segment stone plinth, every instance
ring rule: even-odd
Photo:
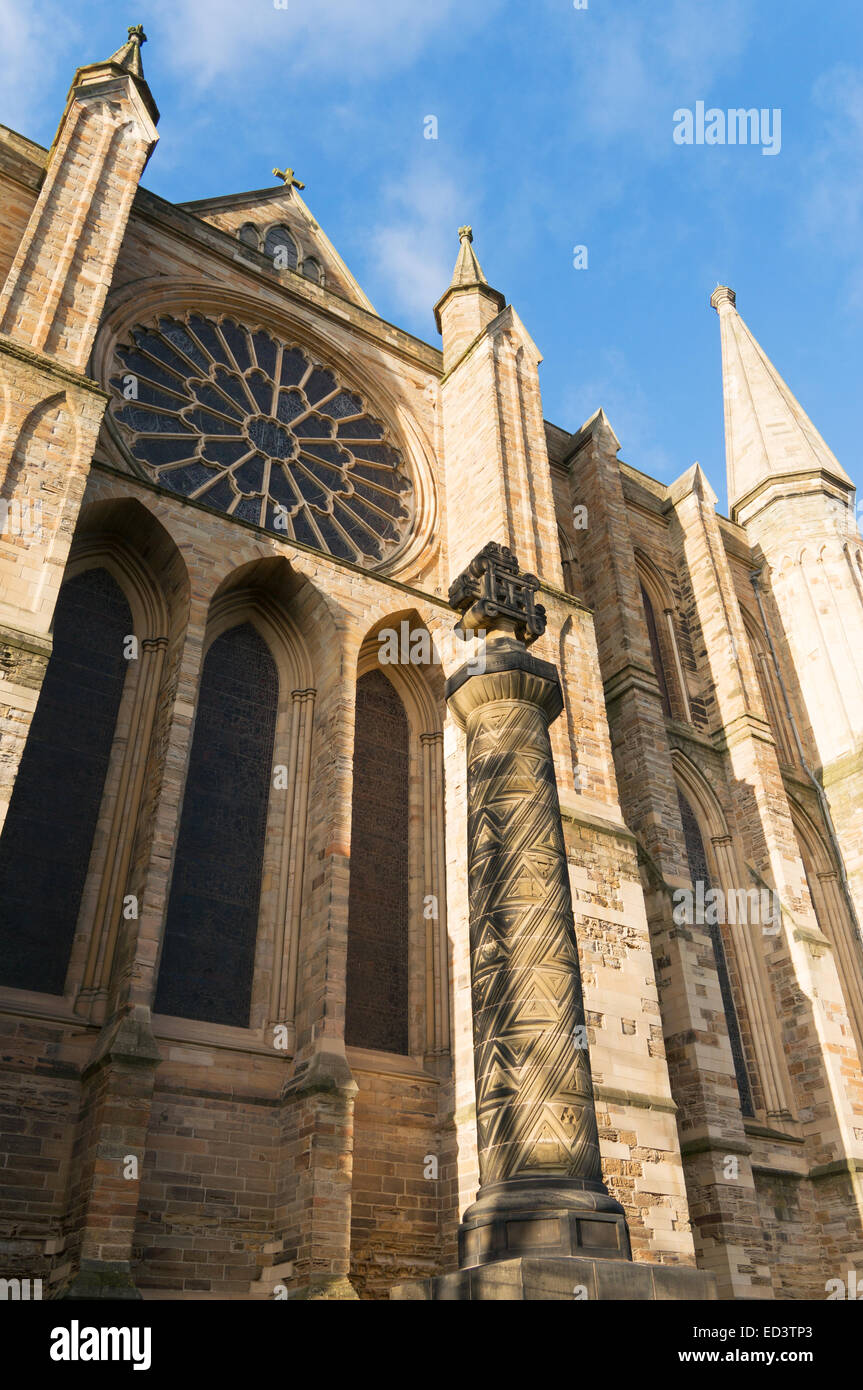
[[[583,1258],[516,1258],[457,1271],[434,1278],[396,1285],[390,1291],[391,1301],[714,1301],[718,1296],[712,1275],[682,1266],[639,1264],[618,1260]]]

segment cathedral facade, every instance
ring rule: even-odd
[[[442,347],[431,346],[381,319],[306,205],[290,168],[270,188],[175,206],[140,187],[159,121],[134,30],[112,59],[78,69],[50,151],[0,126],[0,356],[0,1275],[39,1278],[52,1296],[376,1299],[464,1264],[459,1225],[476,1196],[486,1132],[475,1069],[482,991],[471,949],[468,861],[485,831],[469,807],[465,724],[454,693],[460,668],[487,669],[483,632],[457,627],[452,595],[482,553],[511,555],[545,613],[531,635],[531,659],[556,671],[562,699],[546,713],[577,949],[589,1086],[604,1187],[625,1215],[633,1264],[704,1271],[722,1298],[814,1299],[863,1260],[863,561],[852,483],[721,287],[712,294],[721,333],[730,519],[696,463],[668,487],[630,466],[601,407],[575,434],[543,419],[538,350],[516,310],[487,280],[465,226],[453,275],[434,309]],[[529,1124],[520,1164],[533,1177],[568,1170],[581,1107],[550,1103]],[[482,1093],[528,1106],[527,1053],[499,1047]],[[516,1003],[523,1037],[551,1037],[560,999],[537,978]],[[526,860],[508,888],[514,902],[536,897]],[[526,775],[515,799],[529,809],[540,792]]]

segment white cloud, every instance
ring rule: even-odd
[[[35,126],[50,117],[56,123],[63,109],[57,107],[54,77],[60,60],[60,52],[74,40],[81,42],[75,25],[63,14],[34,5],[28,0],[0,0],[0,96],[2,100],[0,119],[6,125],[32,138]]]
[[[806,163],[796,191],[799,202],[797,236],[851,261],[850,298],[856,308],[863,306],[863,155],[863,70],[841,63],[821,75],[813,86],[813,100],[822,113],[822,121],[816,146]]]
[[[283,78],[286,106],[291,102],[291,80],[311,72],[341,73],[344,78],[394,71],[409,65],[437,33],[445,35],[450,44],[486,23],[500,0],[436,0],[432,5],[420,0],[291,0],[282,9],[272,0],[152,0],[148,33],[172,54],[171,63],[185,72],[193,87],[207,87],[216,79],[237,77],[248,67],[268,58],[272,66],[269,75]]]
[[[743,0],[716,0],[709,5],[683,0],[645,6],[642,0],[631,0],[628,5],[617,4],[604,13],[596,12],[597,34],[577,63],[577,119],[591,134],[609,140],[624,136],[637,138],[644,144],[654,144],[660,154],[670,153],[673,110],[707,98],[715,84],[743,51],[751,23]],[[754,93],[750,104],[758,104]]]
[[[428,170],[428,160],[417,159],[401,178],[391,181],[382,189],[381,216],[369,235],[367,250],[369,290],[377,306],[387,317],[397,314],[411,319],[420,335],[429,337],[433,331],[432,308],[449,284],[459,247],[457,233],[459,226],[477,216],[480,199],[475,180],[449,166],[446,173]]]

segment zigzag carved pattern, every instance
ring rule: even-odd
[[[602,1181],[588,1053],[578,1046],[576,1029],[585,1022],[561,819],[546,721],[540,711],[525,703],[503,702],[479,711],[468,727],[469,881],[474,1044],[481,1181],[485,1185],[521,1175],[580,1177]]]

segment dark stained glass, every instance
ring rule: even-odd
[[[115,580],[103,569],[91,569],[64,583],[55,610],[53,648],[17,776],[0,844],[0,978],[7,986],[62,994],[112,747],[115,725],[128,664],[124,656],[124,638],[132,633],[132,617],[126,600]]]
[[[361,678],[357,685],[350,875],[347,974],[346,1039],[350,1045],[405,1054],[409,1051],[408,1026],[408,815],[409,727],[405,710],[395,689],[382,673],[374,671]]]
[[[266,235],[264,248],[265,254],[273,258],[278,268],[283,269],[287,268],[296,269],[298,262],[297,246],[288,230],[280,225],[269,230]]]
[[[238,1026],[248,1026],[256,940],[268,800],[273,773],[272,761],[278,696],[278,675],[268,647],[248,622],[227,631],[212,643],[204,662],[174,868],[156,1000],[158,1013]]]
[[[362,398],[342,387],[333,371],[261,329],[251,330],[226,317],[216,320],[189,313],[182,321],[162,315],[156,327],[132,329],[132,343],[117,349],[118,370],[109,383],[115,392],[114,413],[128,440],[131,453],[167,489],[300,542],[360,564],[383,562],[405,541],[414,516],[414,487],[383,425],[366,414]]]

